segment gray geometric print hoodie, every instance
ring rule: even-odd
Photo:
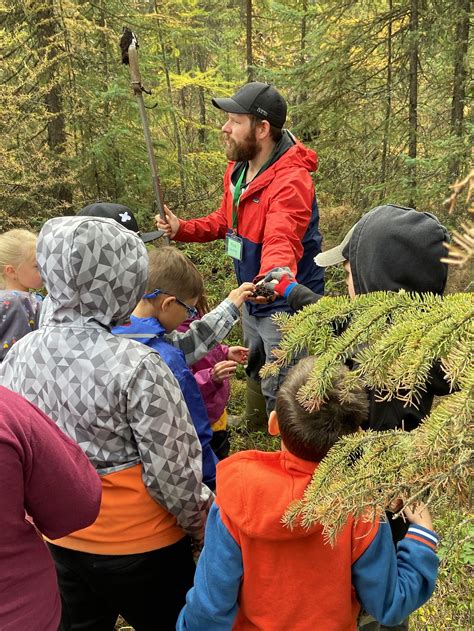
[[[176,380],[158,354],[142,343],[112,335],[109,328],[126,320],[145,290],[148,271],[148,259],[145,247],[139,237],[112,220],[92,217],[54,218],[45,223],[39,237],[37,251],[38,263],[53,305],[52,317],[43,328],[18,341],[9,352],[0,368],[0,384],[22,395],[49,415],[61,429],[81,446],[103,479],[103,498],[99,518],[93,526],[56,543],[74,549],[105,554],[125,554],[141,552],[169,545],[183,537],[183,531],[199,542],[202,538],[204,522],[214,496],[202,482],[201,447]]]

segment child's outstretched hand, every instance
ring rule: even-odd
[[[228,359],[239,363],[240,364],[244,364],[247,360],[249,349],[245,347],[237,346],[229,347],[228,354]]]
[[[245,301],[250,298],[255,290],[255,285],[249,282],[245,282],[237,288],[233,290],[229,293],[228,298],[239,309]]]
[[[404,507],[403,511],[408,521],[412,523],[426,528],[433,531],[432,519],[427,507],[423,502],[418,503],[413,511],[407,506]]]
[[[215,364],[212,373],[212,377],[213,381],[217,383],[221,383],[235,373],[238,365],[237,361],[228,360],[224,360],[226,361],[219,362]]]

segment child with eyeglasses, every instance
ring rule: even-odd
[[[178,328],[185,320],[195,318],[198,314],[196,306],[204,290],[202,277],[191,261],[180,251],[172,247],[162,247],[149,252],[149,275],[147,291],[133,312],[129,324],[113,328],[113,333],[129,337],[145,344],[157,351],[176,377],[202,446],[203,454],[203,479],[206,485],[214,490],[217,458],[211,447],[212,431],[207,411],[194,375],[186,363],[184,352],[167,341],[165,336]],[[238,310],[244,301],[251,296],[254,290],[254,284],[245,283],[229,294],[228,298]]]

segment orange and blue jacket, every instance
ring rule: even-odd
[[[438,565],[435,549],[438,539],[435,533],[423,527],[411,525],[404,539],[394,548],[389,524],[349,519],[333,547],[324,541],[321,524],[316,523],[309,530],[297,525],[291,530],[281,523],[281,517],[292,502],[301,499],[317,464],[302,460],[287,452],[266,453],[257,451],[239,452],[217,465],[217,499],[210,512],[206,526],[205,545],[198,564],[193,588],[188,592],[186,605],[179,616],[177,631],[258,631],[355,631],[357,617],[361,606],[384,625],[394,626],[426,601],[433,592]]]
[[[186,221],[180,219],[180,227],[174,239],[186,242],[208,242],[218,239],[223,239],[234,232],[242,239],[243,245],[242,261],[233,260],[238,283],[249,282],[277,267],[289,267],[299,282],[320,295],[324,290],[324,271],[314,263],[314,258],[321,250],[321,236],[318,229],[319,217],[316,197],[311,175],[317,168],[317,154],[296,140],[289,132],[285,131],[270,160],[256,177],[242,191],[238,207],[236,226],[233,220],[233,198],[234,186],[247,163],[239,162],[229,162],[224,178],[224,194],[219,209],[205,217]],[[267,316],[277,311],[291,311],[283,298],[268,305],[246,304],[250,314],[259,317]]]

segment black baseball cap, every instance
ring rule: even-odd
[[[80,216],[92,216],[113,219],[138,235],[145,244],[163,236],[164,230],[159,230],[147,233],[140,233],[137,221],[131,209],[123,205],[119,204],[104,202],[96,202],[85,207],[77,213]]]
[[[262,120],[266,120],[274,127],[281,129],[285,123],[287,111],[287,106],[285,101],[279,92],[271,85],[267,83],[255,82],[251,82],[239,89],[235,95],[229,98],[212,98],[212,105],[228,113],[245,114],[251,114]]]

